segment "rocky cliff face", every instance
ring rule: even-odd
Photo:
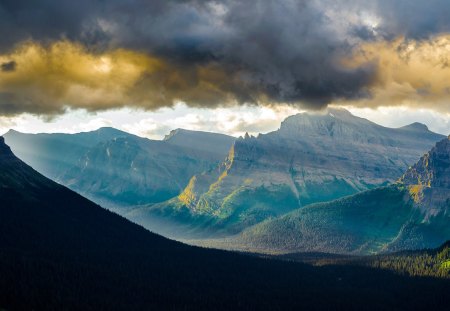
[[[430,132],[424,125],[413,125],[396,129],[383,127],[364,119],[356,117],[344,110],[330,109],[324,113],[303,113],[287,118],[277,131],[256,137],[247,136],[237,140],[224,163],[208,173],[195,176],[182,194],[178,198],[153,208],[181,210],[188,209],[191,214],[209,215],[215,219],[215,225],[236,232],[247,226],[309,204],[328,201],[392,182],[398,179],[406,169],[444,136]]]
[[[408,188],[411,196],[414,200],[415,206],[419,207],[426,216],[426,221],[450,210],[450,137],[439,142],[415,164],[409,168],[403,176],[399,179],[399,183],[406,185]]]
[[[415,164],[401,177],[400,181],[405,184],[410,185],[419,185],[427,187],[434,187],[450,189],[450,136],[446,139],[439,142]]]

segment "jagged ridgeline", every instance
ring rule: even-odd
[[[450,238],[450,138],[446,138],[437,144],[414,165],[409,168],[396,184],[371,190],[330,202],[310,205],[296,210],[279,218],[261,223],[245,231],[238,237],[224,242],[224,246],[263,252],[319,252],[355,254],[367,254],[412,249],[435,248]]]
[[[340,109],[330,109],[323,113],[303,113],[292,116],[283,121],[279,130],[256,137],[245,136],[236,140],[226,159],[214,169],[194,176],[180,195],[166,202],[136,209],[126,216],[148,227],[155,226],[154,217],[175,220],[195,236],[202,236],[205,230],[210,234],[234,234],[249,226],[313,203],[325,202],[391,183],[398,179],[407,168],[444,136],[432,132],[424,125],[416,123],[397,129],[383,127],[365,119],[354,116],[348,111]],[[182,236],[187,232],[182,230]]]

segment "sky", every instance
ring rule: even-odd
[[[450,134],[450,2],[446,0],[376,0],[370,1],[348,0],[281,0],[277,1],[199,0],[41,0],[0,0],[0,134],[11,128],[25,132],[75,132],[93,130],[102,126],[111,126],[150,138],[161,138],[172,129],[181,128],[219,132],[237,136],[247,132],[254,134],[276,130],[283,119],[298,112],[324,109],[328,106],[344,107],[357,115],[389,127],[398,127],[417,121],[442,134]]]

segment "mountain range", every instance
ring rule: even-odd
[[[439,142],[415,164],[409,168],[395,184],[370,190],[329,202],[309,205],[275,219],[264,222],[246,230],[236,238],[226,242],[236,248],[266,252],[327,252],[363,255],[404,250],[431,248],[437,247],[450,238],[450,136]]]
[[[5,134],[5,139],[23,160],[45,175],[96,202],[157,233],[182,240],[229,237],[244,232],[236,238],[232,238],[232,244],[242,249],[283,252],[310,251],[363,254],[410,248],[434,247],[443,242],[441,229],[436,235],[439,239],[422,241],[399,237],[394,241],[393,237],[407,232],[406,220],[426,221],[440,212],[447,196],[447,190],[427,189],[405,182],[413,177],[428,186],[442,175],[434,175],[416,164],[413,176],[410,169],[402,178],[403,182],[388,186],[400,178],[408,168],[444,136],[432,132],[424,125],[416,123],[397,129],[384,127],[353,115],[345,109],[329,109],[324,112],[303,113],[287,118],[277,131],[255,137],[247,135],[238,139],[226,135],[177,129],[171,132],[162,140],[150,140],[111,128],[102,128],[93,132],[74,134],[27,134],[11,131]],[[340,217],[348,223],[345,228],[333,227]],[[437,207],[431,204],[430,198],[445,200]],[[304,238],[298,235],[298,230],[289,230],[302,225]],[[372,219],[357,213],[370,211]],[[364,202],[366,208],[362,210],[356,202]],[[324,230],[317,226],[316,221],[323,222]],[[341,210],[330,206],[348,206]],[[416,210],[424,210],[424,219]],[[355,222],[360,222],[360,228],[353,227]],[[398,212],[393,218],[392,209]]]
[[[181,130],[174,130],[161,141],[143,138],[111,128],[102,128],[96,131],[76,134],[26,134],[15,131],[10,131],[4,135],[6,141],[20,158],[44,175],[78,192],[100,204],[121,213],[127,207],[147,203],[162,202],[179,194],[193,175],[215,166],[224,158],[235,138],[225,135],[212,133]]]
[[[324,112],[299,114],[287,118],[277,131],[252,137],[248,135],[235,141],[226,159],[213,169],[193,176],[184,190],[177,196],[165,202],[139,207],[126,214],[127,217],[147,227],[158,226],[155,218],[177,222],[183,229],[179,232],[180,236],[202,237],[207,230],[207,236],[235,234],[246,228],[262,221],[276,217],[310,204],[329,201],[392,183],[400,177],[405,170],[444,136],[431,132],[425,125],[417,123],[394,129],[381,126],[362,118],[356,117],[345,109],[329,109]],[[162,233],[169,235],[178,233],[167,230]]]
[[[202,249],[171,241],[152,233],[93,203],[74,192],[44,177],[14,156],[4,139],[0,138],[0,254],[0,310],[59,310],[63,309],[92,310],[137,310],[160,309],[208,310],[251,309],[269,310],[290,308],[323,310],[338,306],[344,310],[359,309],[377,310],[423,308],[444,309],[442,298],[449,291],[450,285],[447,281],[432,279],[414,279],[375,269],[352,266],[337,266],[318,268],[303,264],[264,259],[221,251]]]

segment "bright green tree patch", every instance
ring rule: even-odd
[[[446,261],[441,264],[441,268],[444,269],[450,269],[450,260],[448,260]]]

